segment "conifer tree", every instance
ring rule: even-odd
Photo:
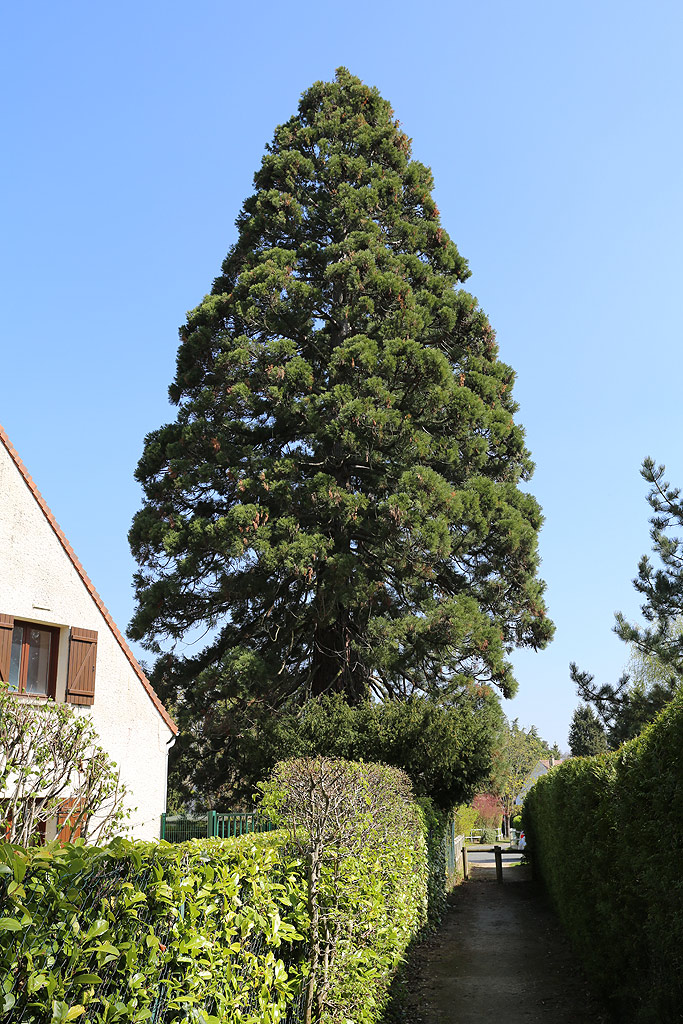
[[[207,636],[206,647],[190,660],[168,652],[156,670],[157,684],[195,724],[207,713],[227,731],[235,730],[245,709],[272,709],[330,692],[341,692],[350,703],[428,693],[445,700],[465,688],[491,682],[507,697],[516,689],[508,656],[515,646],[543,648],[553,635],[538,574],[537,533],[543,520],[536,500],[519,486],[533,470],[512,396],[513,370],[499,359],[494,332],[475,299],[459,286],[469,275],[467,265],[441,224],[430,170],[411,158],[410,141],[377,91],[340,68],[333,83],[317,82],[303,94],[297,115],[277,128],[237,221],[238,235],[209,294],[186,318],[169,397],[179,407],[176,419],[148,436],[137,474],[146,496],[129,535],[140,569],[136,577],[137,608],[129,634],[159,653],[190,634]]]
[[[571,752],[572,756],[589,756],[607,752],[607,739],[604,728],[598,717],[592,708],[587,705],[579,705],[573,715],[568,737]]]
[[[633,624],[621,613],[617,613],[614,631],[631,649],[630,665],[615,684],[597,684],[590,673],[579,670],[575,663],[570,663],[570,674],[577,687],[579,698],[593,706],[606,731],[608,744],[612,750],[637,735],[662,711],[680,689],[683,676],[683,538],[674,532],[683,528],[683,504],[680,499],[680,489],[672,486],[664,479],[665,467],[648,457],[642,463],[641,474],[651,488],[647,500],[654,514],[650,519],[653,555],[662,563],[657,567],[646,554],[640,560],[634,587],[645,599],[641,609],[646,625]]]

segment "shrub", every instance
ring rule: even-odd
[[[447,892],[455,886],[461,874],[461,865],[454,861],[449,862],[446,855],[446,848],[460,832],[456,828],[456,811],[448,813],[439,809],[429,798],[422,797],[416,800],[424,815],[427,832],[427,855],[428,867],[427,890],[427,919],[426,926],[429,931],[435,929],[442,920],[447,904]]]
[[[442,811],[469,799],[490,773],[493,748],[501,717],[500,705],[488,687],[475,687],[461,693],[451,706],[442,706],[430,699],[414,696],[405,701],[362,702],[352,706],[340,695],[327,695],[308,701],[304,707],[269,715],[254,729],[240,736],[231,761],[234,770],[244,762],[240,783],[233,782],[238,796],[251,795],[254,786],[247,780],[267,778],[276,762],[290,758],[323,756],[391,765],[406,772],[418,797],[428,796]]]
[[[307,1007],[310,1019],[371,1024],[379,1020],[390,980],[408,944],[426,922],[428,899],[436,906],[444,891],[443,827],[452,823],[425,803],[424,812],[414,803],[406,776],[386,766],[322,760],[282,764],[267,790],[271,808],[289,828],[230,840],[204,839],[176,845],[115,841],[105,848],[86,847],[84,843],[28,849],[2,843],[0,854],[0,1024],[57,1024],[82,1018],[92,1024],[168,1024],[182,1021],[188,1024],[271,1024],[300,1021]],[[428,840],[425,812],[430,816],[431,831]]]
[[[475,795],[472,804],[477,813],[477,827],[497,830],[500,826],[503,814],[502,802],[498,796],[490,793],[483,793]]]
[[[302,980],[301,941],[308,923],[302,871],[283,857],[283,836],[272,832],[229,841],[201,840],[175,846],[117,841],[104,848],[85,847],[79,843],[59,849],[0,846],[0,1000],[0,1020],[5,1024],[20,1020],[26,1024],[59,1024],[84,1017],[92,1024],[179,1020],[210,1024],[236,1019],[245,1024],[276,1023],[293,1003]]]
[[[678,696],[643,734],[611,754],[572,759],[538,781],[525,800],[523,816],[531,857],[572,940],[593,979],[618,1006],[621,1019],[648,1023],[679,1019],[683,1003],[683,884],[680,873],[680,851],[683,847],[683,771],[679,754],[683,746],[683,697]]]
[[[497,836],[497,830],[491,827],[482,829],[482,834],[480,838],[480,844],[490,844],[495,843]]]
[[[18,700],[5,684],[0,683],[0,793],[0,833],[7,841],[28,846],[45,823],[56,817],[59,811],[67,811],[70,833],[102,843],[121,832],[127,813],[124,807],[126,793],[115,764],[98,744],[98,737],[89,717],[79,715],[72,705],[45,701]]]
[[[408,777],[401,771],[387,766],[320,757],[295,759],[277,764],[270,781],[263,786],[263,810],[287,830],[293,847],[306,863],[310,922],[309,975],[305,996],[304,1021],[352,1021],[356,1024],[376,1021],[394,972],[404,950],[426,920],[428,875],[425,821],[413,799]]]
[[[469,836],[476,825],[478,815],[478,811],[474,807],[464,804],[455,808],[454,814],[456,835],[460,835]]]

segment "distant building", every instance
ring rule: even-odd
[[[521,806],[526,795],[534,784],[541,776],[546,774],[551,768],[556,767],[563,763],[568,758],[562,759],[558,759],[551,757],[548,759],[542,759],[537,762],[529,773],[518,795],[514,801],[514,806]]]

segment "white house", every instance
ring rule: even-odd
[[[2,427],[0,427],[0,678],[21,697],[22,693],[75,704],[91,717],[101,744],[118,766],[128,793],[130,835],[151,840],[159,835],[160,814],[165,811],[168,754],[178,730],[136,660]]]
[[[552,768],[560,765],[567,759],[559,759],[551,757],[548,759],[540,759],[534,766],[529,773],[517,797],[515,798],[514,805],[521,807],[527,794],[537,780]]]

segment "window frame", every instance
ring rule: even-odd
[[[22,644],[19,671],[18,689],[11,691],[14,696],[21,699],[46,700],[56,698],[56,688],[60,633],[60,627],[33,621],[14,619],[13,628],[23,627]],[[30,693],[25,690],[28,667],[28,655],[29,645],[27,639],[26,630],[37,629],[51,634],[50,653],[46,693]]]

